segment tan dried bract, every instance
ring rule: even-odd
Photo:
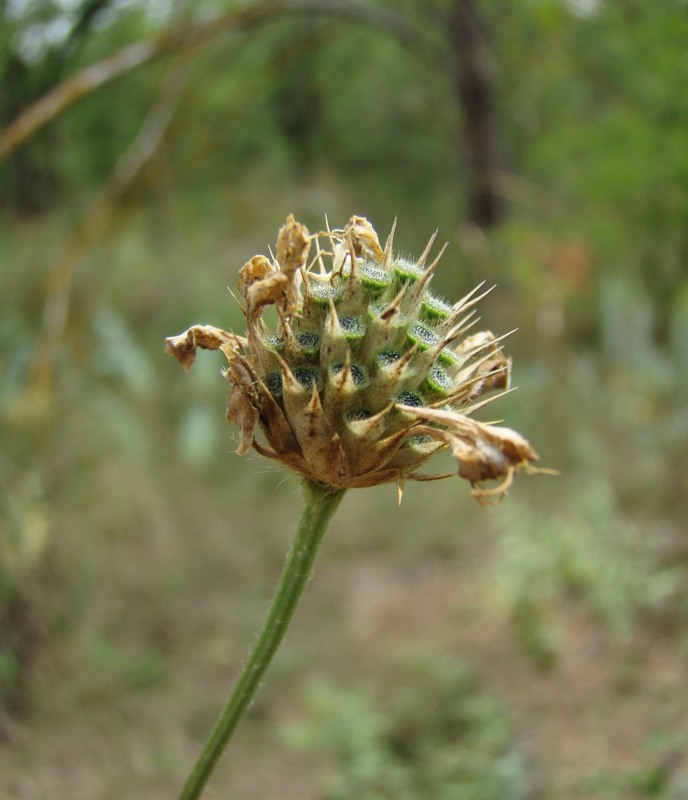
[[[227,408],[226,417],[228,422],[233,422],[239,430],[239,445],[236,451],[239,456],[249,452],[253,443],[253,433],[260,417],[255,400],[252,396],[253,382],[251,375],[246,367],[237,358],[231,358],[230,364],[225,373],[225,377],[234,386],[227,399]]]
[[[258,255],[251,258],[239,271],[238,289],[240,298],[247,304],[249,291],[253,285],[267,278],[275,269],[267,258],[261,255]]]
[[[266,257],[258,255],[249,260],[241,269],[239,275],[239,291],[248,320],[254,321],[263,307],[270,305],[277,306],[282,315],[288,316],[296,310],[298,299],[297,284],[300,272],[306,265],[311,243],[308,229],[299,223],[290,215],[285,224],[279,231],[276,247],[276,265],[271,264]],[[249,323],[249,339],[251,334]]]
[[[166,339],[165,351],[179,360],[185,370],[189,369],[195,360],[197,348],[212,350],[220,349],[224,344],[241,340],[233,334],[210,325],[195,325],[183,333]]]
[[[296,271],[306,267],[311,244],[309,232],[305,226],[295,221],[293,215],[289,215],[284,226],[279,230],[276,247],[276,256],[278,265],[283,272],[290,276]]]
[[[352,244],[355,255],[359,258],[369,254],[376,262],[380,262],[384,255],[377,235],[371,223],[365,218],[353,215],[345,229],[345,239],[349,238]]]
[[[538,455],[524,437],[510,429],[480,422],[459,413],[437,409],[407,407],[403,406],[403,410],[410,415],[426,422],[435,423],[434,426],[421,425],[416,429],[416,433],[430,436],[446,444],[458,464],[458,474],[475,485],[486,480],[502,479],[502,483],[490,489],[478,488],[473,491],[475,497],[502,496],[510,486],[516,470],[538,460]]]

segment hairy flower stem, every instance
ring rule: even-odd
[[[264,674],[285,634],[305,586],[308,581],[319,546],[328,524],[346,490],[334,490],[304,479],[304,506],[296,535],[261,633],[243,669],[239,679],[180,795],[178,800],[196,800],[201,794],[245,711],[249,705]]]

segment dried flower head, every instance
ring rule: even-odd
[[[441,254],[427,264],[434,236],[417,262],[393,255],[393,230],[383,251],[372,225],[364,218],[353,216],[345,228],[313,236],[291,216],[279,232],[274,259],[255,255],[239,272],[239,302],[246,318],[246,336],[199,324],[166,341],[166,349],[188,369],[198,348],[222,350],[230,363],[223,373],[232,386],[227,405],[227,419],[238,426],[240,455],[251,449],[286,465],[313,482],[340,489],[396,482],[401,492],[405,481],[439,479],[454,473],[430,475],[417,472],[423,463],[438,451],[447,447],[458,464],[458,474],[470,482],[477,499],[503,496],[519,468],[531,469],[538,456],[526,440],[510,429],[476,421],[470,414],[489,401],[484,394],[508,387],[510,364],[492,332],[464,335],[474,322],[474,307],[481,298],[478,287],[453,305],[428,288]],[[275,329],[268,327],[262,314],[269,305],[278,311]],[[497,478],[501,483],[488,489],[478,485]],[[255,438],[256,424],[262,429],[266,444]],[[327,238],[327,250],[319,249],[319,237]],[[312,243],[317,250],[309,262]]]

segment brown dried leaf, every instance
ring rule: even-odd
[[[166,339],[165,351],[179,360],[185,370],[188,370],[195,360],[197,348],[216,350],[231,342],[235,342],[236,338],[233,334],[213,326],[205,325],[195,325],[183,333]]]
[[[235,387],[228,396],[226,410],[226,419],[236,424],[239,432],[240,440],[236,450],[237,455],[242,455],[249,451],[253,442],[253,432],[259,417],[258,411],[241,389]]]

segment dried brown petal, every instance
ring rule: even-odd
[[[253,442],[253,432],[258,421],[259,415],[256,409],[244,393],[239,388],[234,388],[227,398],[226,415],[227,420],[236,424],[238,428],[240,440],[235,453],[242,455],[249,451]]]
[[[311,243],[309,232],[307,227],[295,221],[293,215],[289,215],[284,226],[279,230],[276,247],[277,262],[283,272],[290,276],[306,266]]]
[[[246,296],[247,302],[247,317],[251,322],[255,319],[258,312],[262,307],[287,301],[290,294],[290,287],[292,282],[289,276],[282,272],[274,271],[260,279],[255,281],[248,287]]]
[[[179,360],[185,370],[188,370],[195,360],[197,348],[212,350],[219,350],[222,346],[238,339],[234,334],[209,325],[195,325],[183,333],[166,339],[165,351]]]
[[[384,254],[380,246],[376,232],[370,222],[365,218],[357,216],[352,216],[347,225],[345,231],[345,237],[350,237],[350,240],[353,245],[355,255],[360,258],[366,255],[371,255],[376,262],[381,262],[383,258]]]
[[[258,255],[251,258],[240,270],[238,284],[239,295],[246,303],[248,299],[248,292],[250,287],[255,283],[262,280],[271,273],[275,271],[268,258]]]
[[[448,445],[459,466],[458,474],[473,484],[504,477],[504,483],[494,490],[479,490],[476,494],[504,493],[510,484],[515,470],[520,467],[526,467],[538,459],[537,454],[524,437],[510,429],[479,422],[456,412],[436,409],[405,406],[396,407],[419,419],[445,426],[440,428],[423,425],[414,428],[414,434],[426,434]]]

